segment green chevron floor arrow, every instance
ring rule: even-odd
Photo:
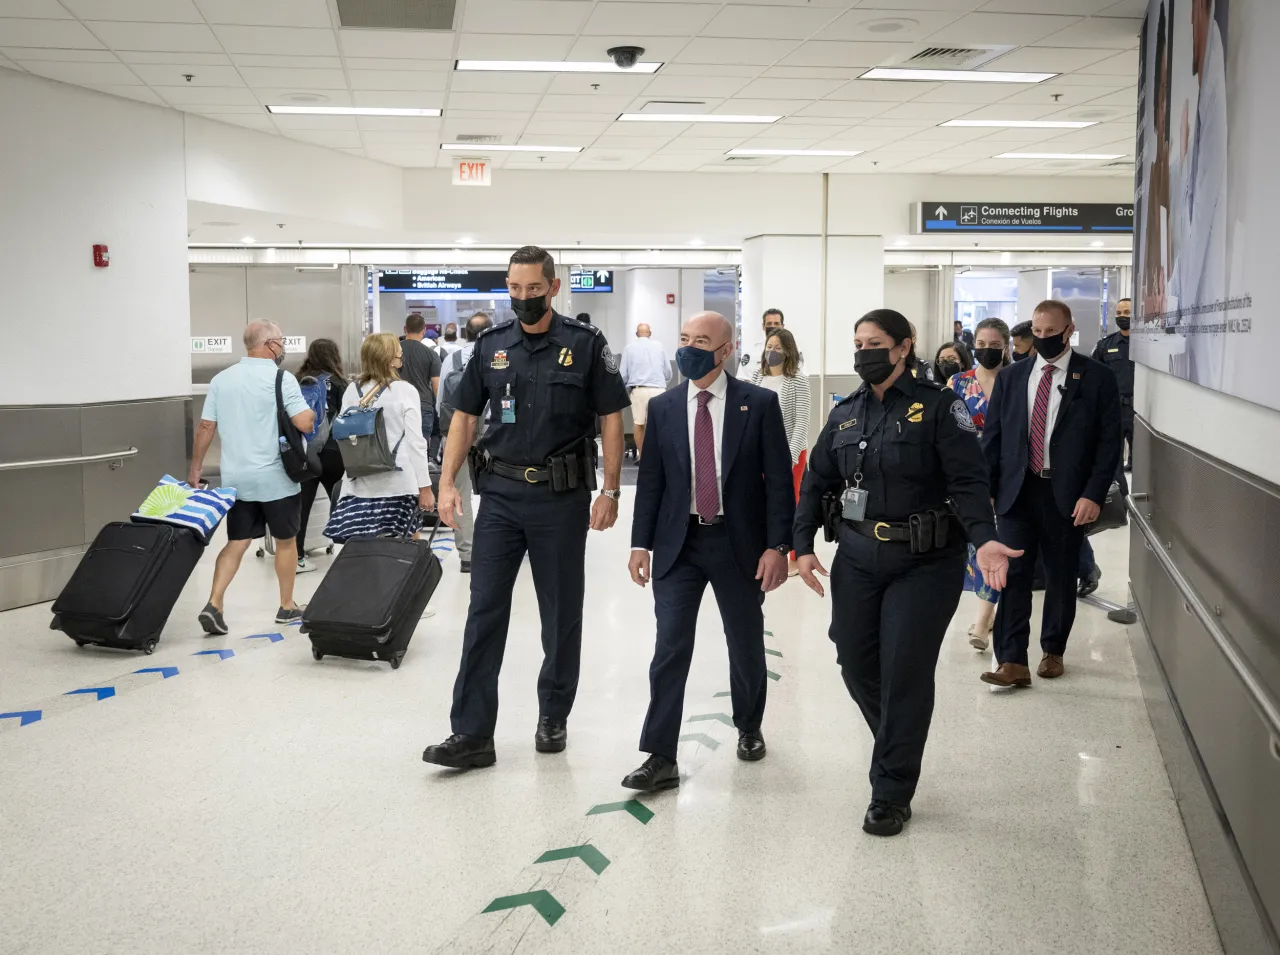
[[[731,717],[723,713],[711,713],[709,714],[700,714],[689,717],[686,722],[691,723],[705,721],[718,721],[731,728],[734,726]]]
[[[511,909],[529,905],[539,913],[549,925],[554,925],[565,912],[563,906],[548,892],[544,890],[536,891],[494,899],[483,911],[486,913]]]
[[[781,652],[774,649],[766,648],[765,651],[766,654],[775,656],[779,657],[783,657],[783,654]]]
[[[714,694],[714,698],[731,697],[731,691],[721,691]]]
[[[600,875],[610,864],[610,860],[591,844],[580,845],[545,851],[534,863],[543,863],[572,858],[578,858],[592,870],[596,875]]]
[[[713,738],[705,734],[699,733],[692,733],[681,735],[678,742],[695,742],[707,747],[713,751],[719,748],[720,743]]]
[[[767,675],[769,679],[776,681],[781,679],[781,674],[771,670],[767,670]]]
[[[593,815],[624,811],[630,814],[641,823],[646,825],[655,815],[653,811],[636,799],[619,802],[595,805],[588,810],[587,815]]]

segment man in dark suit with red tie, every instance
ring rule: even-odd
[[[1075,617],[1078,560],[1086,526],[1097,519],[1118,465],[1121,452],[1121,406],[1116,376],[1104,365],[1071,350],[1069,342],[1075,329],[1069,307],[1052,299],[1038,305],[1031,321],[1037,357],[1009,366],[998,375],[990,398],[982,440],[988,464],[1000,542],[1025,554],[1012,560],[994,624],[994,645],[998,668],[981,676],[983,681],[1002,688],[1031,686],[1028,656],[1032,606],[1032,582],[1038,552],[1045,566],[1045,594],[1040,638],[1043,655],[1036,674],[1047,679],[1063,676],[1065,649]]]
[[[754,762],[767,752],[761,729],[767,690],[763,609],[764,595],[786,581],[795,505],[790,453],[777,394],[728,375],[723,366],[734,350],[734,325],[717,312],[702,312],[686,321],[675,360],[687,383],[650,400],[645,446],[637,484],[629,568],[633,580],[642,587],[653,581],[657,630],[655,653],[650,669],[651,700],[639,747],[651,756],[622,782],[623,787],[649,791],[679,786],[677,755],[685,685],[693,653],[696,620],[705,590],[710,583],[719,607],[728,644],[733,722],[739,731],[738,758]]]

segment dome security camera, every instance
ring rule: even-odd
[[[630,69],[635,66],[639,59],[645,52],[643,48],[635,46],[619,46],[611,48],[606,51],[620,69]]]

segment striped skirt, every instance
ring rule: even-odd
[[[381,498],[363,498],[352,496],[341,498],[331,513],[323,535],[342,545],[352,538],[387,536],[410,536],[421,528],[422,516],[417,497],[412,494]]]

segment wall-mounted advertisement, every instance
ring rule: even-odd
[[[1280,141],[1274,106],[1280,64],[1268,39],[1280,35],[1280,5],[1273,0],[1150,0],[1141,38],[1135,224],[1137,317],[1132,332],[1132,357],[1146,365],[1206,387],[1280,410],[1280,390],[1274,386],[1274,357],[1280,350],[1280,286],[1276,281],[1276,225],[1280,210],[1280,179],[1274,172]]]

